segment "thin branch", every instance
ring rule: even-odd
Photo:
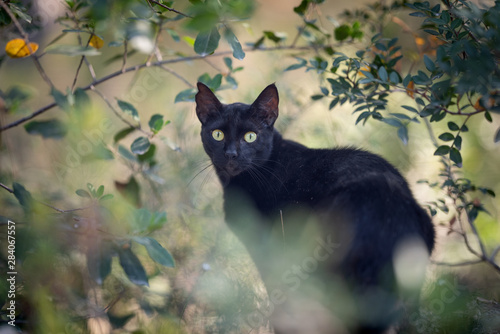
[[[177,10],[173,8],[167,6],[163,4],[153,0],[147,0],[147,2],[152,3],[153,3],[168,10],[169,11],[173,12],[188,18],[192,18],[192,16],[188,15]]]
[[[177,72],[170,68],[163,65],[160,65],[159,67],[164,70],[178,78],[178,79],[182,81],[188,86],[191,88],[195,88],[195,86],[186,79],[179,74]]]
[[[143,133],[149,137],[151,137],[151,133],[149,133],[143,130],[139,125],[135,125],[131,123],[122,116],[116,109],[105,95],[98,90],[93,86],[92,85],[90,89],[102,98],[108,106],[119,119],[126,124],[131,127]]]
[[[473,260],[461,262],[453,263],[446,262],[436,261],[431,260],[431,263],[436,265],[453,267],[462,266],[464,266],[478,264],[485,262],[485,261],[481,259],[476,259],[478,260]]]
[[[82,210],[89,208],[89,207],[80,208],[65,210],[60,209],[48,204],[43,202],[39,200],[33,199],[35,201],[39,203],[52,209],[61,213],[65,213]],[[2,188],[9,192],[9,193],[14,194],[14,190],[10,188],[2,183],[0,183],[0,188]]]
[[[10,17],[14,23],[19,32],[22,36],[26,45],[29,50],[35,65],[35,66],[43,79],[52,89],[54,86],[52,82],[45,72],[43,68],[38,59],[38,56],[34,52],[31,46],[28,34],[24,30],[18,20],[4,1],[0,1],[0,5],[7,13]]]
[[[14,193],[14,191],[5,185],[1,183],[0,182],[0,187],[6,190],[11,193]]]
[[[139,65],[136,65],[121,69],[99,79],[94,81],[81,89],[85,91],[91,89],[92,86],[96,86],[109,80],[129,72],[137,71],[144,68],[164,65],[190,61],[201,60],[208,58],[223,56],[232,54],[231,50],[212,53],[214,54],[200,56],[202,55],[183,57],[165,60],[160,61],[148,64],[144,63]],[[6,125],[0,128],[0,132],[4,131],[19,125],[53,108],[57,105],[54,101],[53,103],[47,105],[27,116]],[[244,49],[245,52],[266,51],[276,51],[299,50],[310,50],[316,48],[313,46],[305,46],[299,47],[290,45],[288,46],[279,46],[267,48],[248,48]]]

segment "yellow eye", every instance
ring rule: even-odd
[[[217,129],[212,131],[212,137],[217,141],[222,141],[224,138],[224,133],[220,130]]]
[[[251,143],[255,141],[257,137],[257,134],[255,132],[249,131],[251,132],[247,132],[244,136],[244,140],[248,143]]]

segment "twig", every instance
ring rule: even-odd
[[[98,90],[94,87],[96,86],[91,86],[91,88],[90,89],[102,98],[108,106],[119,119],[129,126],[143,133],[149,137],[151,137],[151,133],[149,133],[143,130],[140,126],[132,124],[121,115],[112,104],[107,97]]]
[[[461,262],[453,263],[437,261],[431,261],[431,263],[436,265],[453,267],[470,265],[479,264],[485,262],[485,261],[481,259],[476,259],[478,260],[473,260]]]
[[[177,10],[173,8],[167,6],[163,4],[153,0],[147,0],[147,2],[153,3],[168,10],[169,11],[173,12],[188,18],[192,18],[192,16],[188,15]]]
[[[67,213],[75,211],[83,210],[89,208],[89,207],[80,208],[64,210],[60,209],[48,204],[43,202],[39,200],[33,199],[35,201],[39,203],[52,209],[61,213]],[[2,183],[0,183],[0,188],[2,188],[9,192],[9,193],[14,194],[14,190],[10,188]]]
[[[170,68],[163,65],[160,65],[159,67],[164,70],[168,72],[176,77],[180,80],[184,82],[185,84],[191,88],[195,88],[195,86],[186,79],[179,74],[175,71]]]
[[[233,54],[231,50],[212,53],[214,54],[200,56],[202,55],[191,56],[165,60],[160,61],[148,64],[145,63],[124,68],[110,74],[92,82],[81,89],[85,91],[91,89],[92,86],[96,86],[125,73],[137,71],[143,68],[189,61],[201,60],[208,58],[228,55]],[[6,125],[0,128],[0,132],[4,131],[19,125],[51,109],[57,105],[54,101],[53,103],[47,105],[27,116]],[[248,48],[244,49],[245,52],[262,51],[276,51],[299,50],[306,50],[315,49],[315,46],[305,46],[299,47],[290,45],[288,46],[279,46],[267,48],[260,48],[256,49],[252,48]]]
[[[14,193],[14,191],[8,187],[1,183],[0,182],[0,187],[6,190],[11,193]]]
[[[18,20],[4,1],[0,1],[0,5],[7,13],[10,17],[14,23],[19,32],[22,36],[26,45],[30,52],[30,55],[32,55],[35,66],[43,79],[52,89],[54,86],[52,82],[43,69],[38,59],[38,57],[33,51],[31,47],[28,34],[24,30]]]

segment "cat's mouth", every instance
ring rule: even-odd
[[[224,168],[225,171],[231,176],[235,176],[239,174],[244,170],[241,165],[241,164],[236,161],[232,160],[229,160],[226,164]]]

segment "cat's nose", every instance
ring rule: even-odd
[[[236,150],[234,149],[229,149],[227,150],[226,150],[225,154],[226,158],[231,159],[235,159],[238,155]]]

